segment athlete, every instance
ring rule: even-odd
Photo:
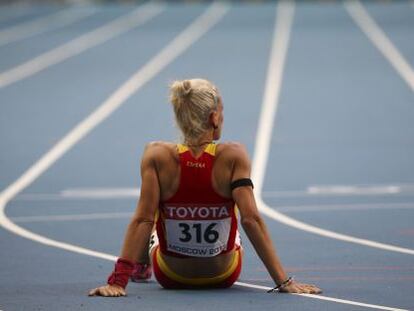
[[[250,178],[250,161],[244,146],[238,143],[213,143],[220,138],[223,124],[223,102],[218,90],[211,82],[199,78],[174,82],[170,89],[170,99],[173,106],[177,123],[183,135],[183,143],[154,142],[149,144],[143,153],[141,165],[141,193],[136,211],[127,229],[121,254],[106,285],[91,290],[88,295],[113,296],[126,296],[125,288],[129,279],[136,281],[149,278],[152,270],[161,287],[172,289],[189,288],[229,288],[238,278],[241,271],[243,252],[237,228],[238,219],[275,284],[274,291],[293,293],[321,293],[320,289],[313,285],[299,283],[288,276],[282,266],[265,225],[257,209],[253,192],[253,184]],[[148,245],[155,227],[156,232]]]

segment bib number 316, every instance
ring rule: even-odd
[[[219,236],[219,232],[213,229],[218,224],[214,223],[209,224],[203,231],[203,227],[201,223],[194,223],[190,225],[186,223],[179,223],[178,225],[181,231],[181,235],[179,238],[180,241],[186,243],[191,241],[195,236],[195,243],[214,243],[218,240]]]
[[[190,220],[166,219],[165,222],[167,250],[173,252],[194,257],[211,257],[216,255],[227,249],[227,245],[231,228],[231,218],[204,220]]]

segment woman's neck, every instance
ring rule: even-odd
[[[206,135],[204,135],[195,141],[190,141],[186,139],[185,140],[185,145],[192,148],[199,148],[211,143],[212,143],[213,139],[213,135],[212,137],[211,133],[206,133]]]
[[[209,141],[202,141],[194,143],[195,142],[185,142],[185,145],[192,148],[199,148],[211,143],[212,143],[212,140],[207,140]]]

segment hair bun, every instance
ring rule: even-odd
[[[189,95],[191,93],[192,89],[191,84],[189,80],[183,80],[182,83],[183,91],[183,95],[184,97]]]
[[[190,94],[192,90],[191,83],[189,80],[182,80],[180,81],[175,81],[171,86],[171,91],[173,96],[177,99],[181,100],[181,101],[186,99]]]
[[[176,109],[181,109],[182,105],[189,101],[188,100],[192,91],[191,82],[188,80],[179,80],[181,81],[176,81],[171,84],[170,89],[170,99],[173,105]]]

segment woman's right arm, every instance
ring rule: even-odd
[[[160,191],[155,161],[158,150],[157,147],[150,144],[145,150],[141,162],[141,176],[142,180],[141,187],[141,193],[136,210],[128,226],[125,236],[120,258],[124,259],[127,262],[133,263],[137,262],[139,258],[144,258],[148,250],[148,242],[153,229],[155,213],[159,203]],[[115,284],[108,284],[94,289],[89,292],[89,296],[125,296],[126,293],[123,287]]]
[[[276,285],[282,284],[289,278],[283,268],[272,242],[265,224],[257,208],[252,188],[249,186],[237,187],[232,191],[232,195],[239,209],[241,217],[241,223],[243,228],[256,251]],[[250,178],[250,161],[247,152],[243,146],[239,145],[235,149],[234,158],[235,158],[232,181],[244,178]],[[295,293],[321,293],[320,289],[313,285],[303,284],[294,281],[290,281],[280,291]]]

